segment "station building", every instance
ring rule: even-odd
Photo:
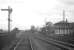
[[[59,22],[54,24],[55,28],[55,34],[70,34],[74,33],[74,22],[71,23],[67,21],[61,21]]]

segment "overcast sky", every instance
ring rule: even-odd
[[[11,15],[12,22],[11,23],[11,29],[13,27],[17,27],[21,29],[25,29],[30,28],[31,25],[40,26],[42,26],[46,21],[50,21],[54,23],[55,23],[62,20],[63,16],[62,15],[63,8],[65,10],[66,14],[66,18],[67,18],[69,22],[73,22],[74,20],[74,0],[0,0],[0,9],[3,8],[7,8],[9,4],[9,6],[14,9],[13,10],[13,11]],[[5,29],[7,29],[7,19],[8,15],[7,17],[8,14],[5,10],[5,12],[0,10],[0,28]]]

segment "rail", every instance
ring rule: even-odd
[[[43,38],[39,37],[34,37],[36,38],[43,41],[47,43],[58,47],[62,49],[63,50],[74,50],[74,48],[72,48],[63,44],[56,42],[52,40],[48,40],[48,39],[41,37]]]

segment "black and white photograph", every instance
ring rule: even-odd
[[[74,50],[74,0],[0,0],[0,50]]]

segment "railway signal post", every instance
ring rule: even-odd
[[[10,8],[9,5],[7,9],[0,9],[3,11],[8,11],[8,33],[10,33],[10,23],[11,21],[10,16],[12,12],[12,8]]]

